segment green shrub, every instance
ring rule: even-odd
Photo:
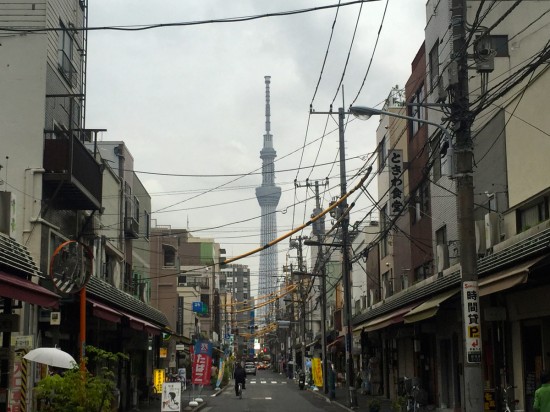
[[[66,411],[83,412],[100,412],[110,410],[116,388],[115,378],[111,363],[127,356],[123,354],[115,354],[96,348],[88,346],[86,349],[96,362],[98,366],[98,372],[94,375],[87,370],[81,371],[78,366],[73,369],[67,370],[62,373],[46,377],[40,381],[34,389],[40,412],[62,412]],[[87,357],[84,361],[87,367],[88,361]]]

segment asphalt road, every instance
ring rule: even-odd
[[[280,412],[336,411],[343,412],[342,408],[333,403],[328,403],[326,399],[310,391],[300,389],[296,383],[279,374],[266,370],[258,370],[256,376],[247,376],[246,390],[243,391],[243,398],[239,399],[235,394],[233,380],[230,386],[217,396],[208,398],[206,407],[201,408],[201,412],[221,411],[228,412],[244,412],[248,411],[259,412]]]

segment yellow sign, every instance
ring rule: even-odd
[[[315,386],[319,387],[323,387],[323,373],[321,363],[321,359],[319,358],[313,358],[312,361],[312,374]]]
[[[471,338],[479,338],[480,336],[480,330],[479,326],[475,325],[477,326],[468,326],[468,337]]]
[[[165,370],[163,369],[154,369],[153,372],[153,382],[156,394],[157,393],[161,393],[162,391],[162,386],[165,381]]]
[[[159,349],[159,357],[162,358],[167,358],[168,349],[163,347],[162,347],[160,348]]]

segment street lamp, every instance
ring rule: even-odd
[[[482,398],[483,381],[481,363],[482,354],[481,349],[482,335],[481,337],[480,309],[474,225],[473,204],[472,149],[470,139],[469,127],[460,126],[456,136],[456,161],[457,173],[452,177],[456,180],[457,192],[457,221],[460,245],[461,295],[461,302],[464,352],[463,373],[464,397],[468,403],[466,410],[478,410],[478,407],[483,405]],[[437,128],[444,134],[447,145],[451,146],[451,136],[449,130],[437,123],[405,115],[362,106],[356,106],[349,109],[350,113],[357,117],[365,120],[374,115],[385,115],[431,125]]]
[[[422,119],[414,117],[377,109],[363,106],[351,106],[349,110],[350,113],[361,120],[367,120],[374,115],[386,115],[392,117],[423,123],[434,126],[440,130],[448,141],[450,145],[451,136],[449,130],[437,123]]]

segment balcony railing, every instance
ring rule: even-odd
[[[61,133],[45,132],[44,167],[45,171],[43,179],[45,196],[55,208],[65,210],[97,210],[101,209],[102,185],[102,168],[85,146],[70,132]]]

